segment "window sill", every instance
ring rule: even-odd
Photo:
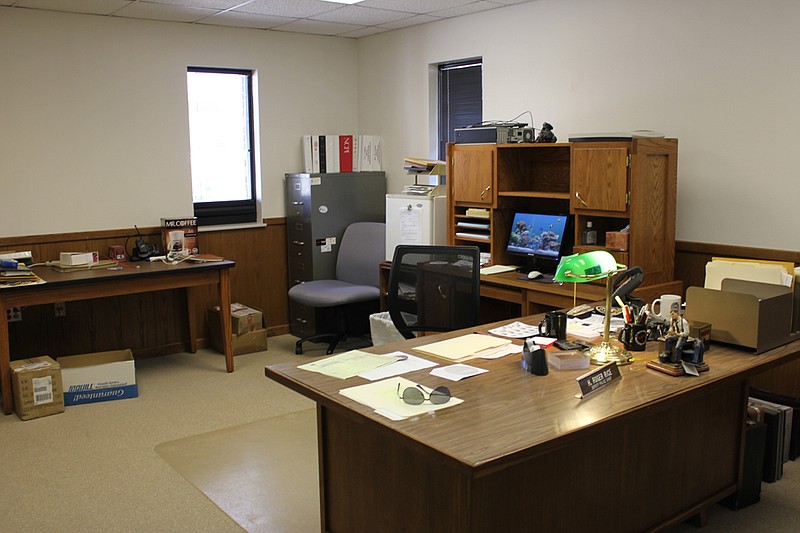
[[[201,233],[206,232],[231,230],[250,229],[263,228],[267,226],[267,224],[262,222],[252,222],[254,223],[231,224],[222,225],[204,226],[200,226],[197,230]]]

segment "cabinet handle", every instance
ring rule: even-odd
[[[481,200],[483,200],[485,196],[486,193],[490,190],[491,186],[492,185],[488,186],[481,192],[480,196]]]
[[[300,246],[303,246],[305,244],[304,241],[301,241],[293,240],[293,244]]]
[[[582,203],[584,207],[589,207],[589,206],[580,196],[579,192],[576,191],[575,195],[578,200]]]
[[[302,201],[294,201],[293,200],[292,205],[304,205],[304,202]]]

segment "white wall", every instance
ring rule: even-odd
[[[192,213],[185,72],[188,65],[248,68],[258,70],[264,217],[283,217],[283,174],[302,171],[300,140],[303,133],[357,132],[357,46],[354,40],[251,30],[55,13],[0,7],[0,217],[0,237],[159,225],[161,216],[183,216]]]
[[[359,128],[381,134],[390,192],[396,192],[411,179],[402,172],[403,156],[434,156],[430,134],[429,64],[482,55],[484,63],[484,119],[508,120],[525,111],[532,110],[537,128],[544,120],[553,124],[560,141],[577,132],[653,129],[679,139],[677,239],[783,249],[799,249],[796,212],[800,189],[797,155],[797,126],[800,122],[800,31],[800,3],[792,0],[539,0],[525,4],[360,39],[359,44]]]

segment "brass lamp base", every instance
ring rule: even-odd
[[[589,349],[587,354],[592,364],[601,366],[614,361],[618,365],[624,365],[633,363],[633,357],[625,350],[613,345],[606,341],[604,341],[599,344]]]

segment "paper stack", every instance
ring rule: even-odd
[[[415,350],[427,354],[458,362],[480,357],[487,358],[497,353],[505,351],[511,343],[509,340],[488,335],[478,334],[469,334],[437,342],[415,348]]]

